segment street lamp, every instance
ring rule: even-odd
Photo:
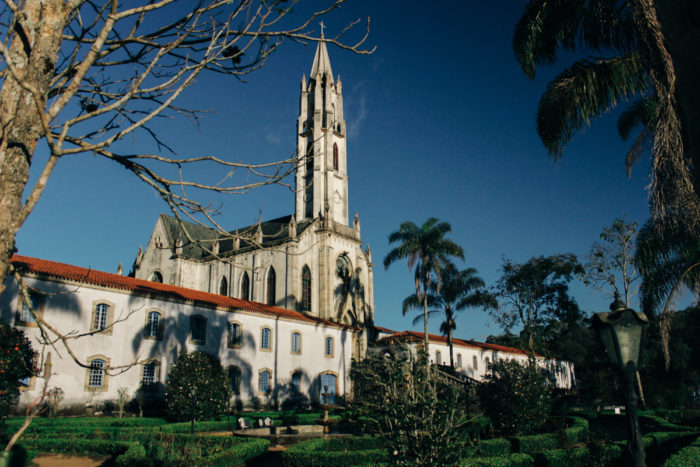
[[[635,386],[637,369],[639,361],[641,343],[645,327],[649,322],[645,314],[629,309],[616,293],[615,300],[610,306],[611,312],[595,313],[593,317],[593,325],[604,346],[607,355],[613,365],[621,371],[625,379],[626,395],[626,414],[628,429],[628,441],[635,467],[645,467],[645,456],[639,424],[637,409],[637,396]]]

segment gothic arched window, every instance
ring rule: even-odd
[[[250,280],[248,275],[245,271],[241,281],[241,293],[240,295],[242,300],[249,300],[250,298]]]
[[[268,273],[267,280],[267,304],[271,305],[275,305],[276,301],[276,274],[274,268],[271,266]]]
[[[219,290],[219,294],[225,296],[229,295],[228,294],[228,285],[226,277],[224,275],[221,280]]]
[[[334,143],[333,148],[333,167],[334,171],[338,171],[339,164],[338,149],[337,143]]]
[[[162,274],[158,271],[154,271],[152,277],[151,276],[151,281],[154,282],[163,283],[163,279]]]
[[[302,306],[302,311],[311,311],[311,273],[309,267],[305,265],[302,270],[302,298],[301,302]]]

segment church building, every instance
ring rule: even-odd
[[[321,41],[317,47],[308,83],[302,76],[301,85],[300,111],[297,123],[296,209],[293,214],[233,230],[227,233],[164,215],[159,217],[145,250],[139,252],[133,266],[134,277],[246,300],[251,300],[300,312],[306,315],[359,328],[353,348],[353,355],[362,355],[366,350],[369,336],[363,329],[374,322],[372,257],[369,245],[363,250],[358,213],[349,224],[346,122],[343,116],[342,84],[339,77],[334,80],[326,44]]]

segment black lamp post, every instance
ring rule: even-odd
[[[611,311],[593,314],[593,325],[602,342],[606,352],[612,364],[622,372],[625,380],[626,404],[626,414],[628,429],[628,444],[635,467],[645,467],[645,456],[637,411],[636,374],[639,361],[641,343],[645,327],[649,322],[645,314],[628,308],[616,293],[615,300],[610,307]]]

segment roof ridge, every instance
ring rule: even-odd
[[[47,260],[20,255],[13,255],[11,261],[19,270],[41,275],[75,281],[120,290],[129,290],[133,292],[150,293],[165,297],[231,309],[237,309],[264,314],[348,329],[352,327],[280,307],[211,293],[158,282],[154,282],[78,266]]]

